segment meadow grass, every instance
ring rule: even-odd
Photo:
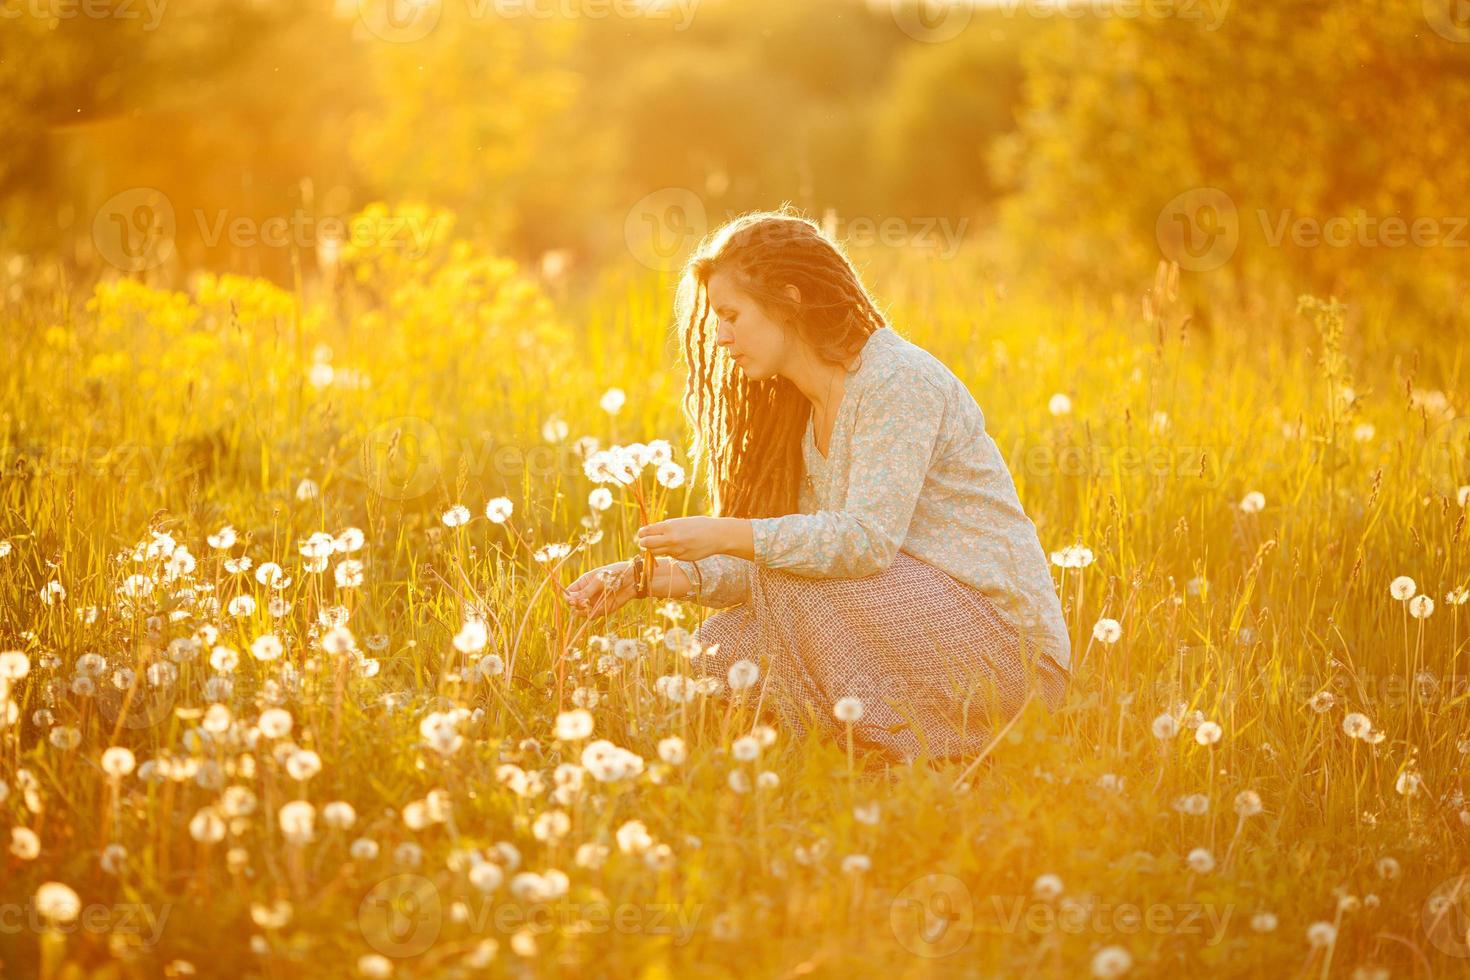
[[[867,257],[869,284],[897,329],[947,362],[976,395],[1054,567],[1073,637],[1075,678],[1063,712],[1029,706],[977,768],[861,759],[851,774],[844,743],[762,727],[750,704],[690,688],[689,634],[705,609],[650,600],[589,624],[556,600],[555,584],[630,553],[639,510],[618,486],[598,510],[582,460],[591,448],[668,439],[675,463],[686,464],[668,278],[616,269],[581,294],[550,294],[508,262],[449,241],[418,261],[349,254],[335,291],[198,275],[180,292],[117,279],[88,292],[17,266],[4,292],[0,597],[0,844],[0,955],[16,976],[298,975],[977,976],[1456,976],[1470,965],[1459,876],[1469,873],[1468,708],[1464,338],[1412,345],[1390,315],[1345,302],[1272,303],[1192,322],[1164,274],[1133,301],[1099,305],[1002,288],[977,265]],[[663,515],[704,512],[701,494],[641,479]]]

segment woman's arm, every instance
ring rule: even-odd
[[[640,528],[635,536],[637,545],[658,556],[669,556],[679,570],[678,574],[692,583],[693,592],[675,591],[675,595],[712,607],[724,607],[748,600],[753,572],[753,545],[750,521],[736,518],[685,517],[663,520]]]
[[[692,584],[692,590],[686,597],[705,607],[720,608],[732,606],[750,600],[750,579],[754,573],[753,562],[727,554],[717,554],[695,561],[674,559],[673,564]]]
[[[820,578],[861,578],[886,569],[904,540],[938,443],[947,407],[946,392],[923,375],[895,370],[862,394],[854,418],[848,483],[843,509],[777,517],[745,519],[700,517],[667,519],[638,529],[638,545],[680,560],[690,578],[697,576],[695,601],[703,605],[724,606],[747,600],[755,564]]]

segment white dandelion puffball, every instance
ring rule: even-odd
[[[687,757],[687,749],[684,740],[677,736],[671,736],[660,740],[657,747],[658,754],[661,760],[670,765],[681,765]]]
[[[225,837],[227,830],[226,822],[213,807],[207,807],[198,811],[189,823],[189,834],[197,842],[210,844],[219,842]]]
[[[1238,815],[1245,817],[1253,816],[1262,812],[1263,806],[1259,794],[1252,790],[1243,790],[1235,796],[1234,807]]]
[[[862,718],[864,711],[863,702],[855,697],[848,696],[838,699],[834,705],[833,712],[835,718],[846,724],[854,724]]]
[[[460,504],[456,504],[442,514],[441,521],[445,526],[453,528],[463,526],[469,521],[471,516],[468,508]]]
[[[1195,733],[1195,739],[1198,744],[1206,746],[1218,743],[1223,735],[1223,731],[1220,725],[1212,721],[1205,721],[1198,726]]]
[[[593,716],[585,709],[578,708],[570,711],[558,714],[555,725],[555,737],[561,741],[575,741],[587,738],[593,732]]]
[[[504,883],[504,873],[500,866],[490,861],[482,861],[471,868],[468,876],[471,884],[482,893],[489,894],[497,890]]]
[[[286,803],[278,810],[278,824],[287,841],[294,844],[305,844],[313,839],[314,829],[315,809],[309,802],[299,800]]]
[[[22,860],[34,860],[40,855],[41,847],[39,835],[29,828],[16,826],[11,828],[11,838],[10,853]]]
[[[348,627],[339,625],[331,628],[324,633],[320,641],[320,645],[325,652],[339,656],[347,654],[357,648],[355,638]]]
[[[613,494],[605,487],[596,487],[589,493],[588,500],[589,507],[594,511],[603,512],[609,509],[613,503]]]
[[[1257,491],[1251,491],[1245,495],[1239,503],[1239,507],[1242,512],[1250,514],[1258,513],[1263,510],[1266,504],[1266,500],[1263,494]]]
[[[1372,728],[1371,722],[1366,715],[1356,712],[1351,712],[1344,716],[1342,723],[1343,731],[1352,738],[1365,739],[1370,735]]]
[[[283,651],[283,645],[280,639],[274,634],[262,634],[253,641],[251,647],[252,656],[261,661],[270,661],[279,658]]]
[[[351,804],[345,801],[334,801],[326,804],[322,810],[322,820],[329,828],[343,830],[350,829],[356,822],[356,813]]]
[[[731,746],[731,756],[738,761],[754,761],[759,755],[761,747],[758,740],[750,735],[744,735],[734,740]]]
[[[318,754],[310,750],[298,750],[289,755],[286,762],[286,769],[291,778],[301,783],[309,780],[320,772],[322,768],[322,763]]]
[[[293,724],[292,715],[284,709],[278,708],[270,708],[262,712],[257,723],[258,728],[264,737],[275,739],[282,737],[291,731]]]
[[[6,651],[0,654],[0,680],[20,680],[29,674],[30,664],[29,657],[21,651]]]
[[[554,414],[544,422],[541,431],[543,438],[547,443],[555,444],[564,441],[569,433],[569,427],[565,420]]]
[[[1277,927],[1278,920],[1276,915],[1268,911],[1260,911],[1253,914],[1250,921],[1252,930],[1261,933],[1273,932]]]
[[[513,504],[510,499],[502,496],[491,499],[486,505],[485,512],[486,517],[493,523],[500,524],[508,520],[513,512]]]
[[[1417,619],[1426,619],[1434,612],[1435,602],[1427,595],[1420,594],[1414,597],[1408,602],[1408,610],[1411,616]]]
[[[1307,940],[1311,946],[1319,948],[1327,947],[1334,944],[1337,936],[1337,930],[1330,922],[1318,921],[1311,924],[1306,931]]]
[[[1172,714],[1166,712],[1159,715],[1152,721],[1151,730],[1156,739],[1165,740],[1173,738],[1179,732],[1179,724]]]
[[[1072,401],[1069,396],[1064,393],[1055,393],[1050,398],[1048,402],[1048,410],[1051,415],[1059,417],[1070,414],[1073,408]]]
[[[1095,559],[1094,552],[1079,543],[1068,546],[1050,554],[1050,561],[1055,565],[1062,568],[1083,568],[1092,564]]]
[[[1095,639],[1104,644],[1110,645],[1117,642],[1121,638],[1122,632],[1120,623],[1116,619],[1106,618],[1100,618],[1094,626],[1093,635]]]
[[[345,559],[334,568],[334,581],[339,588],[347,589],[360,587],[363,583],[363,565],[361,561],[354,559]]]
[[[1396,791],[1402,796],[1412,796],[1417,794],[1422,786],[1422,778],[1417,772],[1405,770],[1397,778],[1395,784]]]
[[[80,898],[72,888],[61,882],[49,881],[44,883],[37,889],[34,899],[35,910],[44,918],[54,923],[69,923],[77,919],[81,911]]]
[[[601,397],[599,403],[600,408],[609,415],[617,415],[624,405],[626,400],[625,392],[621,388],[611,387]]]
[[[1400,601],[1407,601],[1413,598],[1417,591],[1417,585],[1412,577],[1406,576],[1398,576],[1390,582],[1389,590],[1392,597]]]
[[[393,975],[395,968],[391,960],[381,954],[371,953],[360,956],[357,962],[357,973],[368,980],[385,980]]]
[[[620,826],[614,835],[620,850],[626,854],[636,855],[641,853],[652,846],[654,842],[645,825],[641,820],[634,819],[626,822]]]
[[[1131,969],[1133,961],[1130,953],[1124,947],[1117,945],[1109,945],[1099,950],[1094,956],[1091,963],[1092,976],[1101,980],[1110,980],[1124,975]]]
[[[742,659],[734,662],[730,667],[727,674],[728,685],[732,690],[739,691],[747,689],[754,685],[759,677],[759,668],[753,661]]]
[[[1211,852],[1207,848],[1199,847],[1190,851],[1186,860],[1190,870],[1198,874],[1207,874],[1215,868],[1215,861]]]
[[[1054,899],[1061,895],[1064,890],[1063,880],[1057,875],[1050,872],[1039,876],[1034,881],[1032,890],[1035,897],[1041,900],[1045,901]]]
[[[460,630],[452,640],[454,648],[462,653],[476,653],[484,649],[488,643],[488,631],[484,622],[477,620],[471,620],[464,623]]]
[[[119,777],[126,776],[135,769],[135,758],[133,753],[125,747],[113,746],[103,752],[101,758],[101,765],[104,772],[111,777]]]

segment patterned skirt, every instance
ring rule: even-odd
[[[743,658],[761,667],[759,680],[736,696],[771,705],[794,736],[815,729],[845,741],[846,726],[834,718],[833,706],[842,697],[857,697],[864,709],[853,729],[854,744],[900,758],[965,758],[981,751],[993,732],[1020,709],[1030,691],[1052,712],[1061,707],[1070,675],[1041,650],[1023,649],[1016,631],[982,592],[901,551],[884,571],[859,579],[818,579],[756,564],[750,601],[712,615],[696,629],[695,638],[703,647],[718,643],[718,650],[696,658],[696,673],[727,680],[730,666]]]

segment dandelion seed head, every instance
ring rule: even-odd
[[[34,897],[34,909],[44,918],[53,923],[69,923],[75,921],[81,912],[81,900],[75,891],[69,886],[61,882],[49,881],[39,886]]]
[[[1093,957],[1091,963],[1091,975],[1098,980],[1112,980],[1129,972],[1133,964],[1132,956],[1125,947],[1118,945],[1108,945],[1099,950]]]
[[[850,696],[846,696],[838,699],[833,708],[834,718],[846,724],[854,724],[862,718],[864,713],[864,706],[860,699]]]
[[[1407,601],[1413,598],[1417,591],[1417,585],[1411,577],[1402,575],[1393,579],[1389,588],[1390,593],[1393,598],[1402,601]]]
[[[1223,730],[1218,723],[1211,721],[1204,721],[1195,730],[1195,739],[1198,744],[1205,746],[1217,744],[1223,736]]]
[[[1093,630],[1093,635],[1095,639],[1104,644],[1109,645],[1116,643],[1121,637],[1122,633],[1121,625],[1117,620],[1109,618],[1101,618],[1096,623]]]

